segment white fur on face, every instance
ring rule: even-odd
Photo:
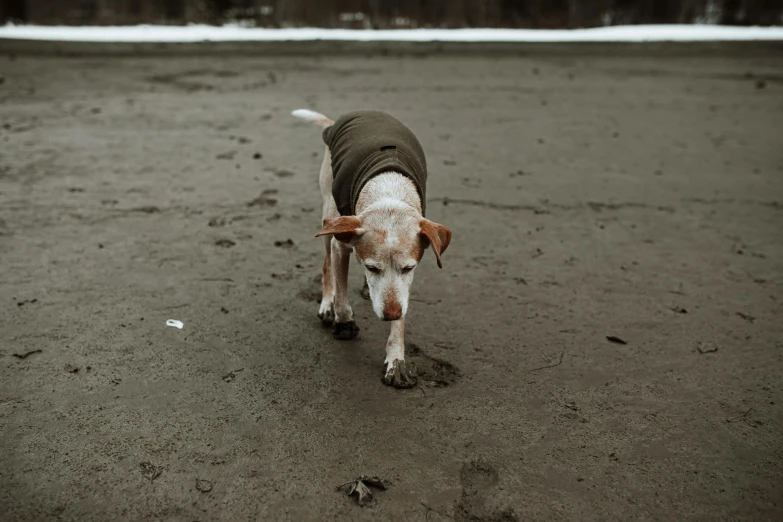
[[[414,185],[407,177],[397,173],[385,173],[372,178],[362,190],[357,205],[358,215],[366,232],[355,247],[356,257],[364,266],[374,312],[383,320],[384,306],[398,304],[403,318],[407,312],[410,290],[413,279],[413,270],[403,271],[407,267],[415,267],[421,255],[421,218],[419,198]],[[377,270],[367,269],[368,264]]]
[[[369,232],[361,240],[367,242],[364,248],[356,248],[357,258],[364,266],[374,313],[383,320],[385,306],[399,304],[403,318],[407,312],[410,290],[414,277],[414,270],[404,270],[411,267],[415,268],[418,260],[413,258],[409,246],[418,243],[418,232],[407,219],[401,220],[391,220],[381,224],[389,228]],[[361,258],[360,251],[369,252],[366,258]]]
[[[385,266],[375,260],[365,260],[365,265],[369,264],[381,268],[381,273],[375,273],[365,269],[373,310],[380,319],[384,318],[383,308],[387,303],[396,301],[401,306],[402,317],[406,316],[411,285],[413,281],[415,269],[403,274],[401,268],[405,266],[416,266],[416,260],[409,259],[407,263],[400,266]]]

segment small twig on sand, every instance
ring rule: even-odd
[[[747,411],[740,415],[736,417],[726,419],[726,422],[730,423],[733,422],[737,420],[744,419],[751,412],[753,408],[752,407],[747,410]]]
[[[191,305],[189,303],[185,303],[183,304],[175,305],[163,307],[156,308],[156,310],[170,310],[182,308],[186,307]]]
[[[15,353],[11,354],[15,357],[20,359],[24,359],[31,355],[39,353],[42,353],[42,350],[38,349],[36,350],[30,351],[23,354],[19,354]]]
[[[561,352],[558,362],[554,364],[547,365],[532,369],[527,372],[528,374],[537,371],[541,370],[558,366],[562,363],[564,352]]]
[[[429,520],[429,515],[430,511],[434,512],[444,517],[454,520],[454,517],[433,508],[422,502],[421,501],[421,505],[427,509],[426,513],[425,514],[425,520]]]

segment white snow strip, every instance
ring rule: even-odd
[[[566,30],[480,29],[429,29],[361,30],[306,28],[272,29],[243,27],[236,25],[213,26],[203,25],[171,26],[155,26],[151,25],[98,27],[92,26],[42,26],[8,24],[0,27],[0,39],[16,39],[45,41],[155,43],[168,42],[173,43],[184,42],[311,41],[323,40],[338,41],[476,42],[636,42],[669,41],[689,42],[700,41],[783,41],[783,27],[745,27],[702,25],[651,25],[619,26]]]

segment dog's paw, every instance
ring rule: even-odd
[[[363,287],[360,291],[360,293],[361,297],[366,300],[370,300],[371,299],[370,294],[369,287],[365,276]]]
[[[320,319],[323,327],[330,327],[334,324],[335,320],[335,316],[333,306],[331,302],[328,308],[322,305],[322,307],[318,314],[319,319]]]
[[[386,372],[381,381],[386,385],[401,389],[411,388],[417,384],[417,378],[415,373],[410,370],[404,360],[395,359],[391,364],[387,364]]]
[[[358,334],[360,329],[354,320],[347,322],[343,323],[335,322],[332,333],[334,338],[340,340],[349,340],[355,338]]]

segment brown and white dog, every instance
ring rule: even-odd
[[[381,320],[392,321],[390,335],[387,342],[383,382],[393,387],[406,388],[416,385],[416,377],[405,364],[404,325],[415,269],[427,248],[431,247],[441,268],[441,256],[448,246],[452,235],[448,228],[424,218],[426,171],[423,152],[414,135],[399,121],[380,111],[360,111],[341,116],[336,122],[317,112],[301,109],[292,112],[293,116],[322,127],[326,148],[320,172],[320,185],[323,201],[323,228],[315,236],[324,236],[325,256],[323,265],[322,298],[318,315],[325,326],[333,326],[333,337],[340,339],[353,339],[358,333],[347,291],[350,252],[354,251],[357,260],[365,269],[364,297],[371,300],[374,312]],[[373,161],[378,165],[374,173],[365,167]],[[354,178],[354,170],[363,170],[362,178]],[[342,138],[333,136],[339,132]]]

